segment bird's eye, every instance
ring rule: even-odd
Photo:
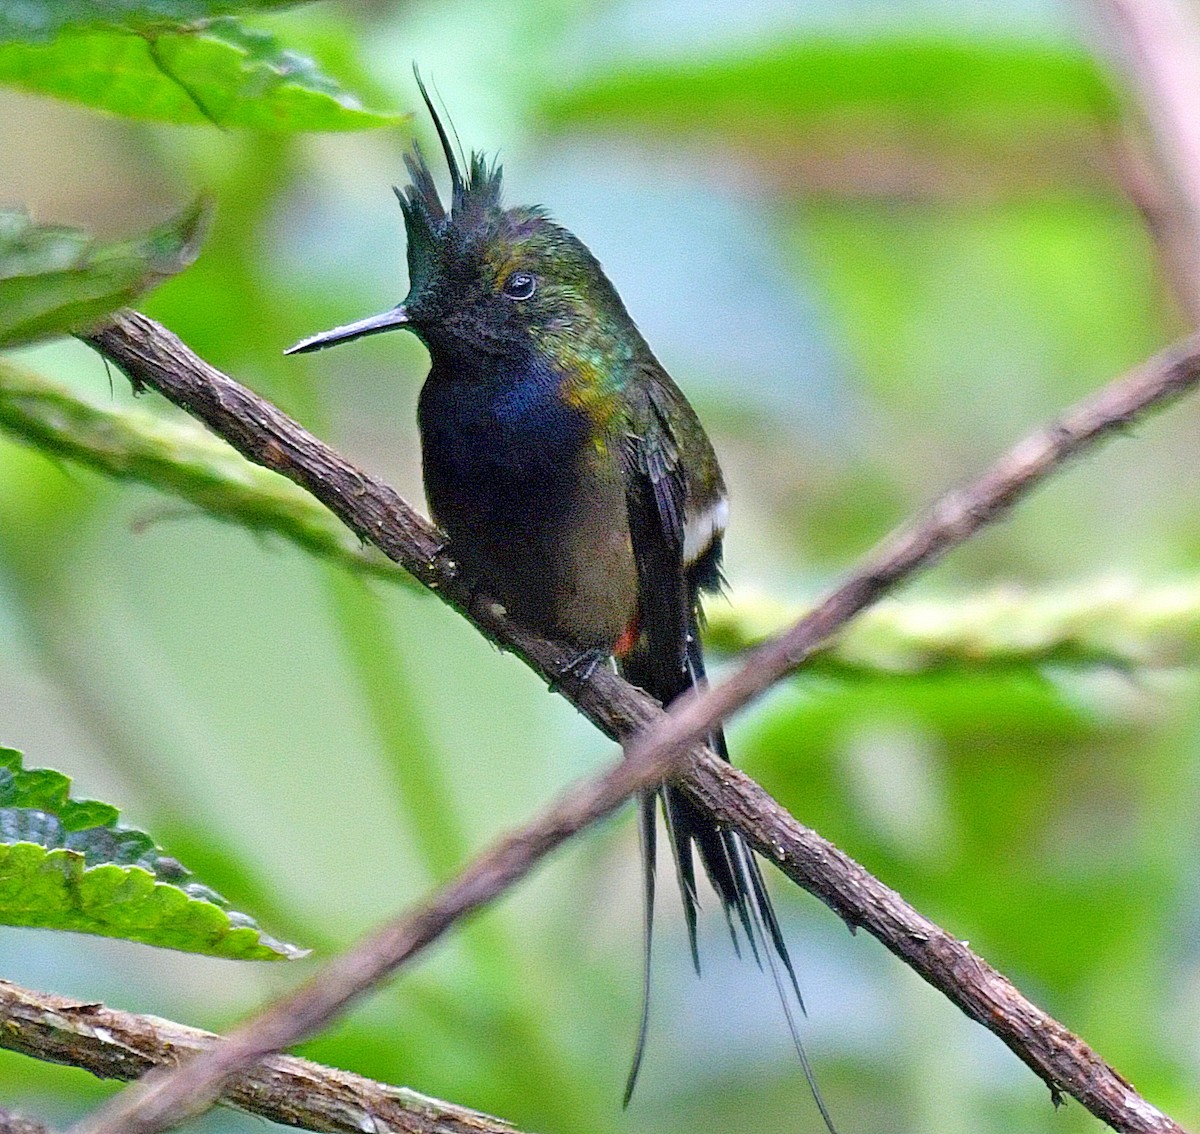
[[[532,274],[525,272],[516,272],[508,277],[503,286],[503,292],[506,297],[516,300],[526,300],[532,297],[536,289],[536,279]]]

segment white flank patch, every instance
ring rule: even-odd
[[[697,516],[691,517],[685,522],[683,557],[684,564],[689,565],[695,562],[711,547],[712,543],[724,533],[728,518],[728,499],[723,497]]]

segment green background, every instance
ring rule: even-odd
[[[379,109],[415,110],[414,59],[439,90],[466,146],[500,152],[512,202],[538,201],[587,241],[715,437],[733,493],[727,571],[733,593],[811,598],[897,521],[977,471],[1014,438],[1185,330],[1143,222],[1112,174],[1124,96],[1110,42],[1082,8],[1063,4],[614,2],[464,3],[314,4],[256,20]],[[108,800],[269,932],[315,951],[288,966],[218,961],[97,938],[0,929],[0,975],[32,986],[216,1029],[227,1027],[433,883],[613,751],[570,708],[434,600],[314,562],[292,546],[212,521],[151,490],[118,485],[0,436],[0,741],[70,775],[81,794]],[[1200,1123],[1200,910],[1196,828],[1200,685],[1193,670],[1022,669],[985,662],[965,672],[792,680],[732,725],[734,758],[795,812],[983,955],[1184,1125]],[[710,897],[703,921],[704,979],[692,975],[677,904],[664,884],[649,1053],[633,1106],[618,1108],[638,1013],[639,915],[636,835],[628,812],[571,844],[516,890],[304,1050],[315,1058],[503,1116],[523,1130],[790,1131],[820,1128],[766,976],[734,958]],[[424,114],[372,132],[293,135],[130,121],[0,88],[0,203],[111,237],[149,229],[207,190],[217,206],[199,262],[141,303],[202,355],[276,402],[412,500],[421,500],[414,406],[427,356],[402,334],[298,360],[279,353],[299,337],[395,304],[405,292],[401,222],[391,191],[412,136],[433,142]],[[1046,1089],[1015,1057],[864,935],[776,877],[771,882],[810,1007],[803,1031],[840,1130],[1076,1132],[1100,1128],[1076,1103],[1055,1112]],[[1074,468],[911,588],[943,599],[998,588],[1193,578],[1200,555],[1195,475],[1200,408],[1186,403]],[[0,1100],[63,1123],[108,1092],[83,1073],[1,1056]],[[82,345],[61,341],[13,354],[101,405],[128,403],[128,385]],[[204,1120],[206,1130],[262,1130],[262,1122],[222,1111]]]

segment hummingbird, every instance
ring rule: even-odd
[[[426,346],[432,364],[417,402],[423,477],[431,517],[447,536],[449,552],[473,590],[498,602],[518,625],[573,647],[585,667],[610,658],[624,676],[666,705],[706,680],[701,643],[701,595],[721,589],[722,541],[728,514],[726,487],[714,449],[694,410],[652,352],[596,258],[580,240],[537,207],[504,206],[501,166],[477,151],[461,164],[419,73],[415,74],[448,168],[451,190],[447,208],[419,145],[404,157],[410,184],[395,189],[406,231],[410,290],[404,302],[385,312],[301,340],[284,353],[305,353],[396,329],[410,330]],[[738,955],[740,934],[760,967],[767,962],[810,1091],[830,1133],[835,1130],[801,1041],[792,1002],[805,1011],[796,973],[755,856],[741,835],[720,825],[678,788],[665,783],[639,797],[644,933],[641,1013],[623,1103],[629,1105],[642,1063],[648,1034],[659,805],[675,867],[693,964],[698,972],[696,856],[718,896]],[[722,731],[707,738],[716,752],[730,759]]]

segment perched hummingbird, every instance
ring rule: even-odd
[[[728,509],[724,481],[713,448],[692,407],[650,350],[592,253],[537,207],[503,207],[500,167],[474,152],[462,173],[442,123],[418,74],[417,81],[449,167],[452,200],[446,210],[419,147],[404,159],[412,183],[395,191],[405,222],[410,288],[406,301],[389,311],[304,339],[286,353],[308,352],[400,327],[414,332],[428,349],[432,365],[418,399],[424,485],[433,519],[449,537],[449,551],[473,589],[503,604],[509,616],[524,627],[577,648],[583,660],[613,657],[624,675],[666,705],[705,679],[699,634],[701,593],[719,589],[722,540]],[[640,798],[645,926],[642,1011],[624,1101],[629,1102],[641,1064],[647,1036],[656,851],[656,800],[661,802],[681,893],[693,961],[699,972],[694,849],[720,900],[737,949],[739,925],[757,962],[769,964],[806,1077],[827,1126],[834,1131],[798,1035],[789,995],[804,1009],[795,973],[755,857],[740,835],[722,827],[680,791],[666,784]],[[728,760],[724,737],[718,730],[709,742]]]

